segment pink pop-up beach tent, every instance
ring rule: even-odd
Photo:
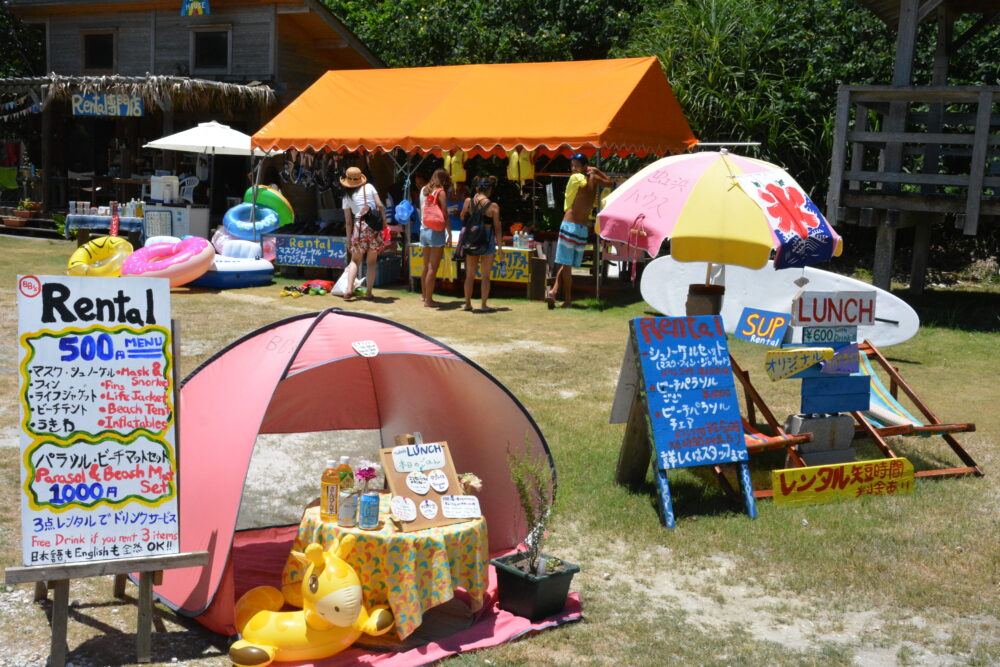
[[[160,601],[222,634],[233,634],[233,608],[238,595],[256,583],[273,583],[280,574],[296,526],[235,531],[246,478],[258,433],[275,434],[359,429],[380,431],[382,447],[393,445],[396,434],[419,431],[448,442],[457,470],[476,473],[483,481],[480,503],[487,521],[491,552],[511,548],[525,539],[527,532],[506,463],[507,448],[548,457],[555,492],[555,470],[546,442],[531,416],[505,387],[469,359],[423,334],[393,322],[372,316],[333,309],[287,319],[257,330],[219,352],[185,379],[180,390],[180,545],[182,551],[209,550],[210,558],[207,567],[165,571],[163,583],[155,589]]]

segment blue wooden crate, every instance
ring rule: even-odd
[[[868,394],[870,389],[870,377],[862,374],[850,375],[835,375],[825,374],[820,377],[803,378],[800,395],[804,398],[808,396],[855,394]]]
[[[870,402],[870,393],[866,393],[804,396],[801,402],[801,414],[837,413],[868,410]]]

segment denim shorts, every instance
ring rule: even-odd
[[[439,231],[432,230],[427,227],[422,227],[420,231],[419,239],[421,247],[444,247],[447,233],[443,230]]]

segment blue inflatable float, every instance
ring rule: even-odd
[[[212,289],[227,289],[268,285],[272,282],[274,268],[270,261],[258,258],[243,258],[229,257],[217,255],[209,268],[202,276],[187,285]]]
[[[277,212],[270,208],[260,205],[256,206],[253,223],[249,222],[253,205],[249,203],[242,203],[228,210],[225,214],[223,219],[224,227],[231,235],[243,240],[259,240],[262,234],[270,233],[279,227],[281,223]]]

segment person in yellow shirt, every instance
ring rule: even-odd
[[[591,214],[599,186],[611,186],[611,179],[597,168],[589,165],[587,157],[580,152],[571,157],[571,168],[572,174],[567,185],[564,200],[564,217],[560,227],[556,250],[555,263],[559,266],[552,287],[546,294],[546,300],[550,309],[554,307],[560,286],[563,290],[563,308],[572,305],[572,269],[581,267],[585,247],[589,236],[591,221]]]

